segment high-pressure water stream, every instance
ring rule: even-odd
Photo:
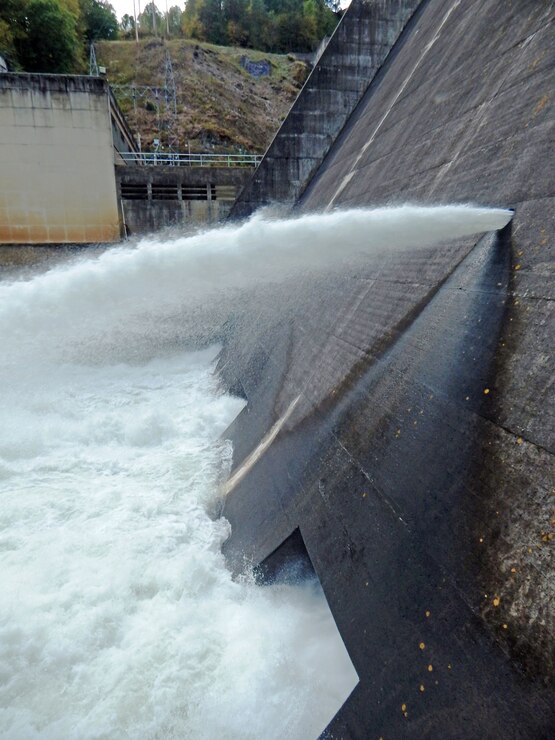
[[[424,246],[505,226],[512,214],[505,210],[458,207],[424,208],[408,206],[396,209],[360,210],[277,221],[258,216],[248,222],[161,243],[153,239],[60,266],[30,279],[0,283],[1,385],[0,470],[0,733],[2,737],[316,738],[358,681],[318,584],[257,586],[248,574],[235,580],[227,569],[219,547],[228,535],[228,523],[217,515],[222,478],[228,469],[231,451],[221,434],[245,403],[223,394],[212,371],[216,348],[184,352],[181,343],[204,314],[217,313],[206,325],[225,319],[226,303],[252,288],[317,270],[341,270],[344,263],[362,261],[370,251]]]

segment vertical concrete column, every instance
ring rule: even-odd
[[[7,73],[0,76],[0,243],[15,244],[111,242],[121,238],[114,168],[113,148],[106,82],[96,78],[73,76],[22,74]]]

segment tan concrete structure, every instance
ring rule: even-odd
[[[88,243],[117,241],[122,235],[122,224],[116,189],[114,162],[119,159],[118,151],[133,151],[135,147],[132,137],[105,81],[98,78],[73,76],[14,74],[0,74],[0,243],[11,244]]]

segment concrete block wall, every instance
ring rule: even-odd
[[[120,223],[117,204],[108,83],[99,79],[87,77],[7,73],[0,75],[0,244],[113,242],[120,238]]]
[[[354,0],[345,14],[249,184],[245,188],[232,209],[231,216],[235,218],[246,217],[258,208],[272,202],[293,204],[302,193],[317,169],[405,26],[420,4],[420,0]]]

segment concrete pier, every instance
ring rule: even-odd
[[[114,163],[119,151],[134,152],[135,144],[106,82],[99,78],[80,76],[0,73],[0,244],[56,244],[110,242],[119,240],[122,234],[122,226],[116,194]]]
[[[419,4],[419,0],[358,0],[353,3],[330,40],[252,179],[240,195],[232,211],[232,216],[238,218],[245,217],[261,206],[273,203],[294,204],[309,183],[374,76],[378,71]]]

